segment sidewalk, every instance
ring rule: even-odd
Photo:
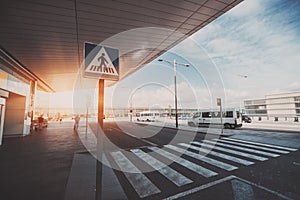
[[[187,125],[187,120],[178,120],[178,129],[181,130],[197,132],[200,132],[208,134],[220,135],[221,133],[221,127],[217,125],[211,126],[209,128],[207,127],[192,127]],[[134,119],[133,122],[136,123],[140,124],[144,124],[161,127],[173,128],[176,129],[175,120],[176,119],[165,118],[161,118],[160,120],[152,122],[146,122],[138,121]],[[231,129],[223,129],[223,136],[230,136],[234,134],[233,130]],[[109,121],[129,121],[129,119],[127,118],[112,118],[108,119],[105,120]]]
[[[73,122],[63,122],[62,124],[56,123],[49,123],[49,127],[39,131],[33,131],[33,133],[25,137],[13,138],[6,138],[3,140],[3,144],[0,148],[0,158],[1,162],[0,167],[0,199],[7,200],[29,199],[32,200],[64,200],[65,191],[68,180],[73,158],[76,151],[81,151],[85,149],[77,135],[73,131]]]
[[[300,122],[295,122],[277,121],[278,122],[272,121],[252,121],[252,123],[243,123],[243,129],[259,129],[263,130],[282,131],[298,131],[300,134]]]
[[[299,132],[300,134],[300,122],[289,122],[281,121],[283,122],[267,121],[254,121],[251,123],[243,123],[243,127],[236,129],[224,129],[224,134],[222,135],[229,136],[236,133],[236,130],[256,130],[277,131],[286,131]],[[216,125],[214,126],[210,126],[209,128],[205,127],[191,127],[187,125],[187,120],[178,120],[179,126],[178,128],[182,130],[193,131],[201,132],[211,134],[217,134],[219,135],[221,131],[220,127]],[[175,119],[166,118],[162,118],[158,121],[152,122],[144,122],[138,121],[135,119],[133,119],[133,122],[138,123],[145,124],[162,127],[176,128],[175,123]],[[114,118],[107,119],[105,120],[114,121],[129,121],[129,119],[125,117],[123,118],[118,118],[112,119]]]

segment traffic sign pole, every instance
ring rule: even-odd
[[[119,80],[119,50],[112,48],[90,43],[85,43],[84,52],[84,56],[85,60],[84,61],[83,76],[86,78],[94,78],[98,79],[98,119],[97,142],[97,155],[96,178],[96,200],[102,200],[102,158],[104,151],[103,142],[104,134],[103,124],[104,114],[104,80],[113,80],[115,81]]]
[[[220,106],[220,114],[221,128],[221,134],[223,134],[223,127],[224,127],[223,123],[223,119],[222,106],[221,98],[217,98],[217,105]]]
[[[96,200],[101,200],[102,198],[102,164],[103,144],[103,140],[104,136],[101,134],[104,134],[103,128],[104,110],[104,79],[99,79],[98,86],[98,125],[100,130],[97,131],[97,157],[96,176]]]

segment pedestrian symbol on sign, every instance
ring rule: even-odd
[[[92,44],[86,43],[85,50],[85,68],[84,72],[85,76],[98,78],[105,79],[118,80],[119,75],[118,73],[119,61],[118,54],[118,50],[107,47]]]
[[[98,61],[100,61],[100,67],[102,67],[102,64],[105,68],[106,66],[106,64],[104,64],[109,62],[105,59],[105,53],[101,53],[103,54],[98,58]]]

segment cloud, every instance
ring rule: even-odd
[[[300,90],[299,84],[300,64],[300,44],[296,41],[299,41],[299,23],[295,17],[290,17],[290,13],[299,13],[299,9],[293,7],[289,1],[280,1],[246,0],[239,5],[196,33],[191,38],[176,46],[171,50],[184,62],[188,61],[200,70],[193,72],[191,68],[182,70],[178,67],[178,76],[182,73],[181,82],[178,80],[178,99],[181,107],[204,107],[215,106],[215,99],[219,96],[223,98],[225,103],[230,106],[238,106],[240,101],[246,99],[263,98],[267,93],[286,92]],[[135,103],[142,106],[158,104],[163,106],[174,105],[174,96],[172,93],[174,87],[170,80],[165,86],[171,89],[158,88],[145,90],[144,92],[140,91],[134,95]],[[150,78],[149,74],[143,76],[145,82],[149,79],[172,80],[172,71],[171,66],[168,72],[162,72],[162,66],[158,66],[160,68],[153,78]],[[214,80],[221,77],[225,83],[215,86]],[[237,76],[237,74],[248,75],[248,79],[243,79]],[[185,73],[198,73],[196,77]],[[155,67],[151,66],[154,72]],[[168,57],[168,59],[173,59],[173,57]],[[128,103],[128,99],[123,101]]]
[[[244,1],[232,9],[232,10],[228,12],[228,15],[236,17],[241,17],[251,15],[254,13],[263,12],[263,8],[261,4],[263,2],[259,0],[246,0]]]
[[[242,46],[244,46],[237,40],[230,40],[232,39],[221,37],[223,38],[218,38],[211,41],[207,44],[207,49],[208,47],[209,52],[213,52],[213,53],[218,55],[228,56],[232,54],[235,54],[240,51]]]
[[[300,82],[294,82],[290,84],[287,86],[287,88],[288,90],[293,91],[300,91]]]

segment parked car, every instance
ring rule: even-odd
[[[245,115],[242,116],[242,121],[246,123],[251,123],[252,121],[250,117]]]

